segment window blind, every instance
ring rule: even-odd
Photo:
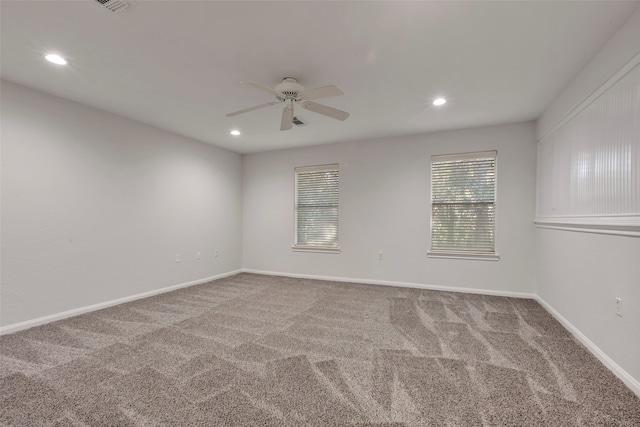
[[[443,253],[486,254],[495,254],[495,245],[496,151],[438,156],[432,156],[431,251]]]
[[[294,247],[338,249],[339,171],[337,164],[296,168],[295,173],[296,178],[295,211],[296,226]]]

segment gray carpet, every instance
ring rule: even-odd
[[[0,337],[0,424],[11,426],[455,426],[492,425],[537,426],[640,426],[640,400],[533,300],[242,274],[210,283],[140,300]]]

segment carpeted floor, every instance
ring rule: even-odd
[[[0,424],[12,426],[306,426],[441,426],[508,425],[521,426],[640,426],[640,400],[533,300],[244,274],[118,306],[0,337]]]

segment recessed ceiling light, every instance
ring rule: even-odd
[[[446,103],[446,99],[442,98],[438,98],[433,101],[433,105],[438,106],[442,105]]]
[[[236,130],[233,130],[229,133],[234,136],[238,136],[240,135],[240,131]]]
[[[47,54],[45,57],[48,61],[59,65],[66,65],[67,63],[66,59],[65,59],[59,55],[55,54]]]

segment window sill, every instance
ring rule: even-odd
[[[315,246],[292,246],[292,250],[295,252],[304,252],[327,253],[338,254],[341,252],[340,248],[317,247]]]
[[[427,255],[431,258],[457,259],[470,260],[498,261],[501,257],[497,254],[481,254],[467,253],[445,252],[433,252],[429,251]]]

